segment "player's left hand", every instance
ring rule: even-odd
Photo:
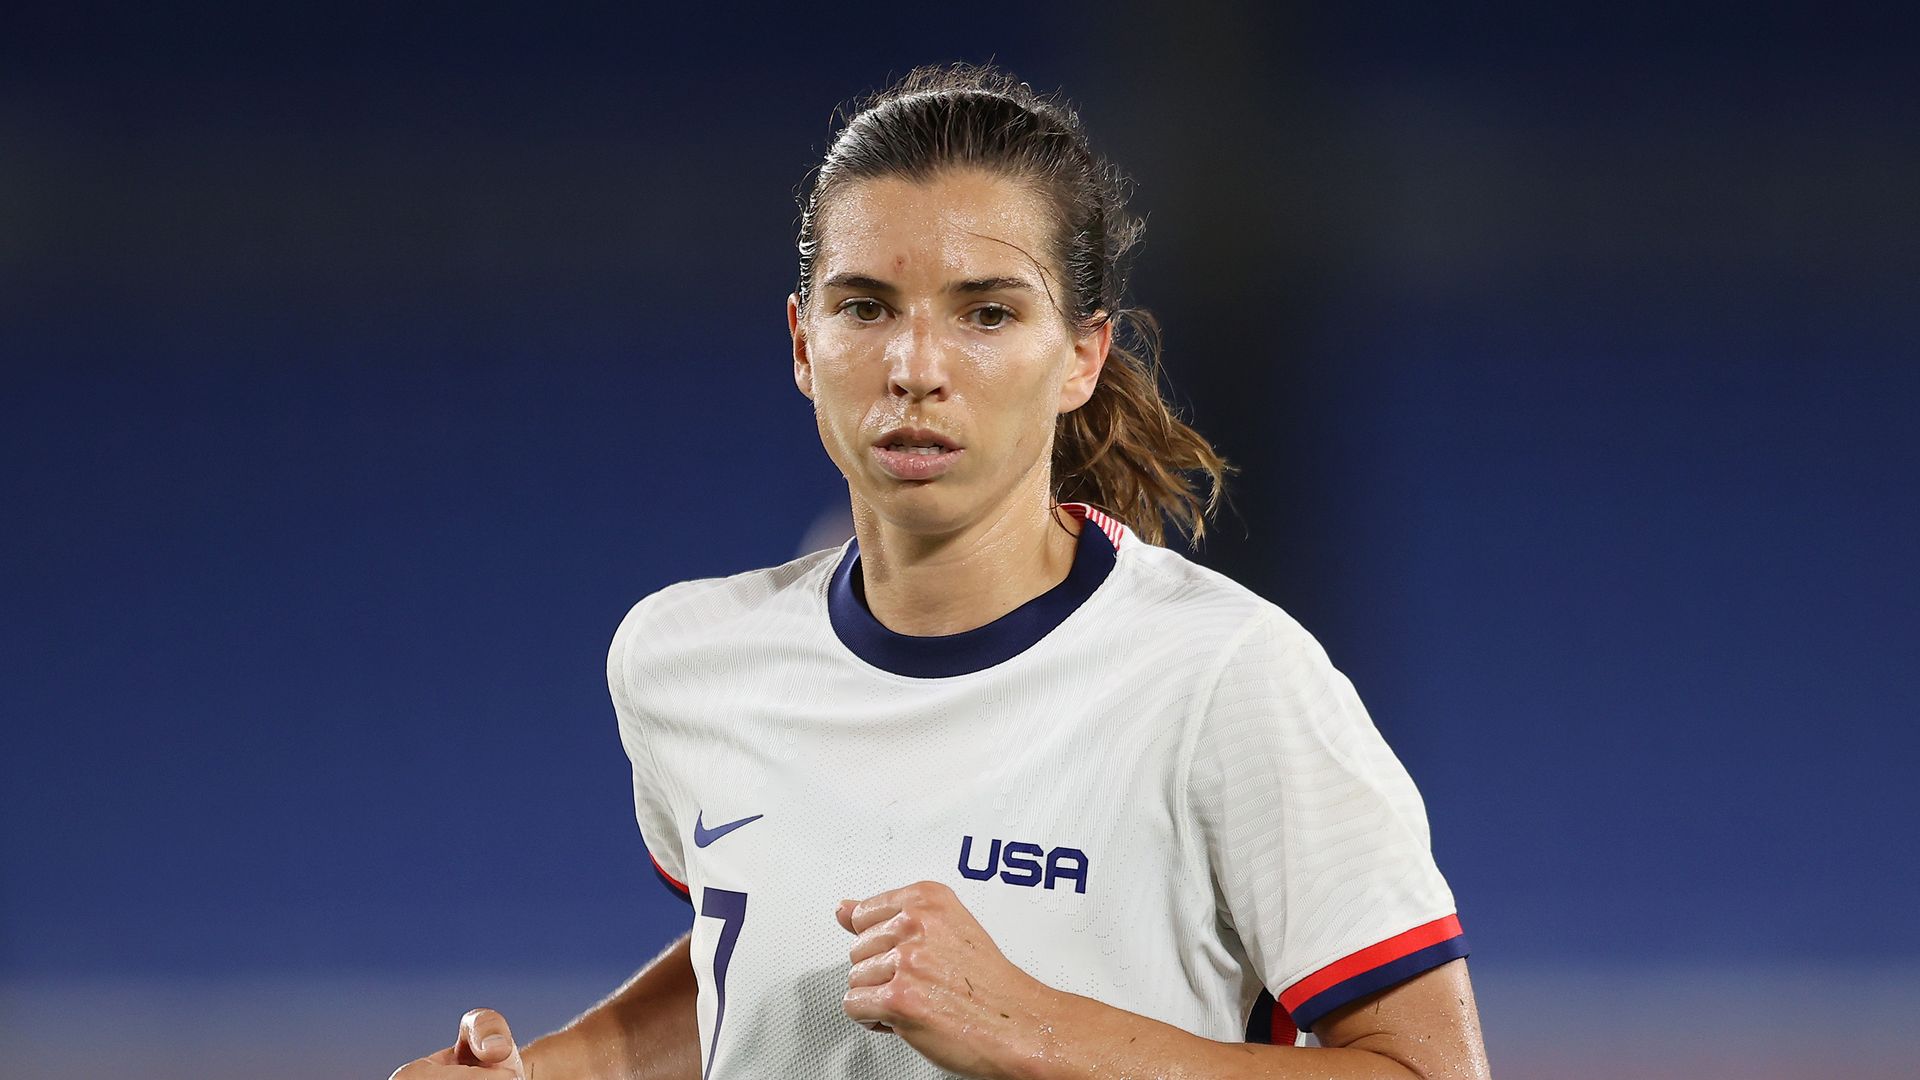
[[[969,1077],[989,1078],[1005,1075],[999,1064],[1028,1055],[1056,992],[1010,963],[948,885],[923,881],[858,901],[842,900],[836,914],[843,927],[858,936],[849,954],[852,965],[843,1007],[848,1016],[875,1030],[896,1032],[937,1067]]]

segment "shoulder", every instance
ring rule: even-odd
[[[767,622],[809,611],[823,604],[825,586],[844,549],[830,548],[805,555],[780,565],[726,576],[675,582],[642,598],[629,609],[615,632],[610,651],[610,663],[643,651],[655,652],[671,646],[735,637],[746,628],[764,628]]]
[[[1135,541],[1130,545],[1124,562],[1129,600],[1145,616],[1166,629],[1215,652],[1226,661],[1270,651],[1272,647],[1319,649],[1311,635],[1283,608],[1230,577],[1195,562],[1176,551]]]
[[[1194,731],[1228,732],[1244,723],[1265,731],[1278,724],[1300,732],[1325,726],[1337,730],[1360,725],[1367,717],[1349,680],[1335,666],[1320,642],[1285,609],[1218,571],[1203,567],[1177,552],[1143,544],[1133,553],[1129,592],[1137,605],[1138,634],[1151,636],[1184,657],[1184,668],[1194,673]]]

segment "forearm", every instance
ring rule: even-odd
[[[1324,1046],[1312,1048],[1279,1047],[1207,1040],[1174,1027],[1088,999],[1042,987],[1038,1006],[1005,1010],[1028,1021],[1037,1016],[1058,1018],[1048,1024],[1024,1024],[1028,1033],[1001,1060],[1010,1065],[1000,1075],[1024,1079],[1098,1077],[1102,1080],[1213,1078],[1220,1080],[1243,1078],[1325,1078],[1335,1080],[1489,1080],[1490,1071],[1465,958],[1459,958],[1324,1014],[1313,1028]]]
[[[685,935],[612,994],[559,1031],[535,1041],[523,1050],[529,1080],[699,1080],[701,1067],[696,1008],[697,984],[690,958],[689,940]]]
[[[1394,1057],[1362,1048],[1302,1048],[1221,1042],[1203,1038],[1170,1025],[1077,995],[1060,993],[1054,1018],[1029,1045],[1008,1058],[1008,1080],[1201,1080],[1283,1080],[1294,1077],[1322,1080],[1425,1080],[1422,1074]]]

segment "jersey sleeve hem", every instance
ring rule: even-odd
[[[1279,995],[1280,1004],[1291,1016],[1297,1029],[1308,1030],[1332,1011],[1447,962],[1468,955],[1468,945],[1457,916],[1450,914],[1379,942],[1325,966],[1299,980]]]
[[[661,883],[669,889],[678,900],[691,904],[690,887],[667,872],[661,865],[658,859],[649,850],[649,858],[655,872]]]

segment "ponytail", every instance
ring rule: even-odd
[[[1058,417],[1051,463],[1056,501],[1087,502],[1102,508],[1150,543],[1164,544],[1168,520],[1194,544],[1204,537],[1206,519],[1216,512],[1227,473],[1233,469],[1200,433],[1182,421],[1160,391],[1160,331],[1156,320],[1146,310],[1124,309],[1113,314],[1114,340],[1094,393],[1083,407]]]

